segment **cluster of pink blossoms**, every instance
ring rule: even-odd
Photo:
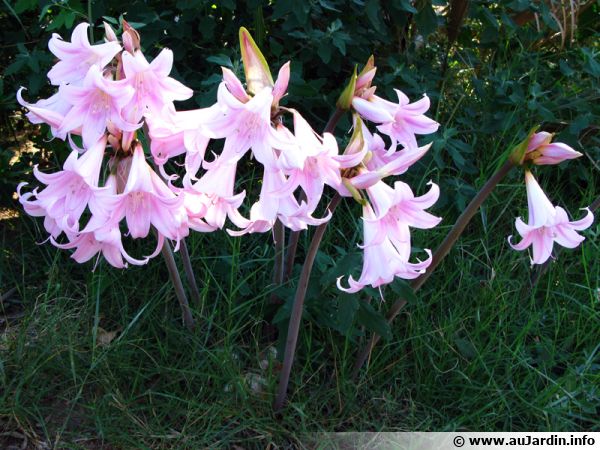
[[[403,174],[428,151],[430,145],[418,146],[416,136],[435,133],[440,125],[424,115],[429,108],[430,102],[427,96],[413,103],[397,89],[398,103],[393,103],[375,95],[375,87],[370,85],[376,70],[371,59],[357,79],[352,107],[358,115],[355,119],[355,127],[361,127],[361,133],[364,140],[367,157],[353,170],[354,176],[348,178],[340,192],[344,195],[357,195],[363,204],[364,258],[361,276],[358,280],[349,277],[347,289],[341,285],[341,276],[337,282],[338,288],[347,292],[356,292],[368,285],[375,288],[393,281],[394,277],[413,279],[423,274],[432,261],[431,251],[426,249],[427,258],[423,261],[410,262],[411,250],[411,239],[410,228],[430,229],[436,226],[442,219],[424,211],[438,200],[440,192],[436,184],[429,182],[429,191],[421,196],[415,196],[409,185],[397,180],[392,187],[384,182],[384,178]],[[389,138],[390,144],[387,148],[380,134],[370,132],[363,120],[376,124],[376,130]],[[365,199],[359,192],[366,192]]]
[[[88,24],[80,24],[74,29],[70,43],[53,34],[48,47],[58,60],[47,75],[58,90],[52,97],[31,104],[22,99],[22,88],[17,95],[20,103],[28,108],[30,122],[49,124],[54,137],[68,141],[73,150],[60,172],[47,175],[34,168],[34,175],[46,187],[25,193],[19,184],[20,200],[28,214],[45,217],[44,224],[52,243],[60,248],[74,249],[73,258],[82,263],[101,253],[111,265],[144,264],[160,250],[166,238],[177,243],[192,231],[208,232],[223,228],[227,217],[237,229],[227,231],[233,235],[270,231],[277,220],[295,232],[328,221],[331,215],[314,217],[326,184],[343,196],[360,196],[363,210],[365,260],[361,278],[342,289],[354,292],[369,284],[375,287],[391,282],[395,276],[411,279],[424,272],[432,257],[417,263],[408,262],[411,252],[410,227],[431,228],[441,220],[423,211],[437,201],[439,190],[433,183],[428,193],[417,198],[407,184],[397,181],[393,188],[382,181],[386,176],[402,174],[427,151],[429,146],[418,147],[415,135],[436,132],[438,124],[423,115],[430,106],[427,96],[413,104],[398,90],[399,104],[377,97],[371,84],[376,68],[368,66],[358,79],[352,105],[356,113],[353,137],[342,155],[332,133],[317,134],[297,110],[278,106],[286,92],[290,74],[290,63],[284,64],[274,82],[260,52],[245,28],[239,33],[247,86],[225,67],[214,106],[190,111],[176,111],[173,101],[190,99],[192,91],[169,76],[173,60],[172,51],[165,49],[150,63],[140,50],[139,35],[125,23],[120,43],[112,29],[106,25],[105,44],[91,45],[87,37]],[[237,163],[249,152],[264,167],[259,198],[251,205],[248,218],[239,213],[246,192],[235,192]],[[153,228],[159,240],[155,253],[136,260],[124,250],[122,227],[131,238],[146,238]],[[184,176],[167,173],[165,163],[183,154]],[[149,163],[137,135],[142,127],[150,143],[151,163]],[[377,130],[392,140],[387,149],[380,135],[371,133],[359,116],[377,125]],[[221,153],[207,152],[212,141],[224,139]],[[81,149],[74,141],[73,136],[81,136]],[[367,202],[358,191],[366,192]],[[288,118],[294,127],[285,126]]]
[[[32,104],[23,100],[22,87],[16,95],[31,122],[48,124],[54,137],[67,141],[73,150],[58,173],[46,174],[34,168],[34,176],[46,187],[23,193],[24,182],[18,188],[21,203],[29,214],[42,217],[52,245],[65,249],[74,249],[72,257],[81,264],[100,254],[114,267],[145,264],[160,251],[167,239],[175,243],[175,250],[190,231],[209,232],[224,228],[227,218],[236,229],[226,229],[232,235],[270,231],[277,221],[295,232],[328,222],[332,212],[326,211],[324,217],[314,217],[327,184],[341,196],[353,197],[362,204],[364,264],[358,281],[350,277],[346,288],[338,278],[338,289],[354,293],[368,285],[376,288],[396,278],[413,279],[424,273],[433,260],[429,249],[423,261],[411,262],[411,228],[430,229],[442,220],[426,211],[439,199],[439,187],[430,181],[428,193],[416,197],[408,184],[398,180],[391,186],[384,181],[385,177],[402,175],[429,150],[429,145],[419,147],[416,136],[434,133],[440,125],[424,115],[431,106],[427,95],[413,103],[398,89],[396,103],[375,95],[373,58],[347,89],[344,109],[352,109],[354,134],[342,153],[332,133],[317,134],[297,110],[278,105],[286,94],[290,75],[290,62],[282,66],[274,82],[264,57],[245,28],[239,31],[246,87],[230,69],[222,68],[223,80],[219,86],[216,103],[208,108],[177,112],[173,102],[191,98],[193,91],[170,77],[174,54],[166,48],[150,63],[141,51],[139,34],[124,21],[121,42],[107,24],[104,44],[92,45],[87,38],[88,24],[77,25],[69,43],[54,33],[48,47],[58,60],[48,73],[49,82],[58,87],[56,94]],[[530,172],[526,172],[529,207],[529,225],[517,218],[517,228],[524,240],[512,247],[520,251],[533,245],[533,263],[542,263],[550,257],[554,242],[572,249],[584,239],[576,231],[588,228],[594,219],[591,213],[578,222],[569,222],[565,210],[551,205]],[[551,134],[540,132],[531,136],[522,163],[555,164],[581,155],[564,144],[551,143]],[[246,191],[236,192],[236,172],[239,161],[248,153],[263,167],[261,189],[246,218],[240,211]],[[124,250],[123,237],[146,238],[153,229],[158,243],[153,254],[135,259]],[[167,173],[167,163],[177,157],[184,158],[184,174]],[[143,131],[150,144],[148,160],[137,134]],[[221,153],[209,152],[209,144],[223,139]],[[73,137],[80,136],[80,148]]]
[[[120,268],[127,266],[124,260],[132,264],[144,264],[161,249],[165,238],[178,241],[189,233],[189,223],[183,199],[169,188],[146,161],[142,147],[135,137],[144,117],[173,107],[173,101],[189,99],[193,92],[169,76],[173,59],[172,51],[165,49],[150,64],[139,49],[139,35],[124,22],[123,48],[111,28],[107,26],[106,43],[91,46],[87,36],[88,24],[80,24],[73,30],[71,42],[64,41],[55,33],[49,42],[49,49],[59,60],[48,73],[49,81],[59,89],[52,97],[31,104],[22,99],[22,87],[17,94],[19,102],[30,110],[27,115],[31,122],[49,124],[54,137],[68,140],[72,150],[61,171],[46,175],[35,168],[34,175],[46,188],[22,194],[23,182],[18,188],[21,203],[30,215],[45,217],[44,224],[53,244],[61,248],[75,249],[73,259],[84,263],[100,252],[111,265]],[[151,225],[157,230],[158,249],[151,255],[140,259],[133,258],[124,250],[120,225],[124,218],[131,238],[145,238],[150,232]],[[82,148],[78,147],[72,138],[73,134],[81,136]],[[67,243],[59,243],[59,237],[64,233]],[[106,170],[104,164],[108,158]]]

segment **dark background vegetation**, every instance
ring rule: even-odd
[[[13,195],[19,181],[32,181],[32,164],[54,171],[67,155],[63,141],[48,141],[47,129],[29,126],[14,98],[22,84],[30,101],[52,95],[45,73],[54,61],[46,46],[53,31],[68,39],[73,26],[91,18],[87,2],[4,1],[0,13],[0,111],[2,131],[0,138],[0,294],[4,294],[0,312],[0,427],[12,432],[6,443],[75,448],[192,447],[213,444],[251,447],[292,441],[305,431],[396,430],[599,430],[600,370],[599,228],[594,223],[580,249],[560,252],[558,261],[532,287],[527,254],[509,251],[505,238],[514,232],[513,217],[527,214],[522,174],[512,173],[484,206],[455,250],[391,329],[381,317],[395,296],[392,288],[371,298],[341,295],[332,287],[338,275],[360,272],[358,208],[349,201],[339,210],[330,228],[311,283],[290,394],[292,402],[279,419],[269,411],[278,368],[264,320],[271,316],[285,330],[295,283],[278,289],[286,304],[277,309],[268,305],[273,251],[269,234],[233,239],[222,233],[192,236],[189,241],[204,300],[193,308],[201,327],[191,337],[180,327],[174,296],[158,258],[147,267],[117,271],[103,264],[91,274],[92,263],[79,266],[51,245],[35,245],[46,238],[39,220],[24,216]],[[97,40],[103,19],[118,28],[121,15],[140,31],[144,52],[150,60],[165,46],[175,51],[174,76],[195,90],[194,97],[177,108],[189,109],[214,103],[222,64],[242,75],[237,36],[240,25],[250,29],[274,71],[292,59],[292,76],[287,104],[299,109],[316,129],[322,129],[350,72],[376,55],[378,94],[394,100],[394,87],[416,99],[426,92],[432,100],[430,115],[442,124],[439,132],[422,140],[435,142],[429,155],[404,178],[421,194],[428,179],[440,184],[443,194],[433,211],[445,219],[436,231],[416,234],[414,245],[435,248],[460,211],[501,162],[506,150],[537,124],[584,154],[579,160],[535,171],[552,202],[564,205],[575,216],[599,194],[600,142],[598,119],[600,115],[600,1],[516,1],[340,0],[181,1],[171,2],[128,2],[94,1],[90,12]],[[348,379],[354,352],[369,329],[386,336],[357,383]],[[251,161],[241,171],[242,184],[255,176]],[[337,130],[342,144],[350,122],[346,117]]]

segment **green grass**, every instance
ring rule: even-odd
[[[157,448],[239,445],[260,447],[299,439],[304,432],[362,430],[550,430],[557,431],[599,429],[600,372],[599,227],[594,225],[580,249],[562,252],[536,286],[530,287],[527,254],[512,252],[504,241],[516,206],[525,202],[522,185],[503,185],[486,206],[487,229],[477,219],[419,296],[420,302],[405,309],[393,327],[393,339],[377,347],[366,369],[355,383],[349,376],[357,343],[307,321],[302,328],[290,389],[291,402],[280,416],[272,415],[271,402],[277,379],[278,362],[267,355],[271,343],[262,338],[271,256],[268,234],[235,240],[224,235],[193,235],[189,241],[202,290],[202,304],[192,306],[199,329],[190,336],[180,322],[177,304],[159,258],[146,267],[117,271],[101,263],[95,273],[70,261],[67,254],[47,245],[35,246],[41,234],[33,220],[23,217],[2,223],[2,290],[15,286],[24,317],[4,327],[0,349],[0,416],[4,427],[62,448],[86,448],[103,443],[116,447]],[[103,331],[120,331],[108,346],[96,344]],[[417,237],[439,243],[449,222],[435,232]],[[250,387],[249,378],[260,376],[261,393]],[[341,243],[333,241],[340,230],[332,229],[325,247]],[[345,227],[346,218],[335,223]],[[510,192],[509,206],[503,204]]]

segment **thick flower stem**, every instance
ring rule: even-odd
[[[275,255],[273,273],[273,284],[278,287],[282,284],[284,277],[284,255],[285,229],[281,221],[276,220],[273,229],[273,236],[275,248]],[[269,301],[273,304],[280,303],[280,300],[276,294],[272,293]]]
[[[432,262],[426,272],[411,283],[412,291],[417,291],[425,282],[449,252],[479,208],[506,174],[515,166],[510,160],[507,160],[503,166],[492,176],[480,190],[456,221],[453,227],[433,255]],[[352,372],[352,377],[356,377],[358,373],[371,354],[372,350],[379,340],[380,336],[374,333],[368,343],[359,353]],[[388,312],[387,317],[388,322],[392,323],[395,318],[406,304],[406,300],[401,298],[394,303]]]
[[[314,261],[319,247],[327,226],[329,222],[325,222],[317,227],[310,244],[299,280],[289,323],[285,349],[283,366],[281,372],[276,398],[273,404],[273,409],[278,412],[284,405],[286,398],[290,374],[293,363],[298,336],[302,315],[304,302]],[[332,214],[342,198],[340,195],[336,193],[330,202],[327,208]]]
[[[169,242],[165,241],[161,251],[165,261],[174,288],[181,308],[183,320],[186,327],[190,332],[194,330],[195,324],[184,289]]]
[[[192,300],[196,305],[200,304],[201,299],[197,283],[195,277],[187,245],[185,239],[181,239],[180,244],[180,250],[179,250],[184,268],[188,282]]]
[[[300,231],[291,230],[287,246],[287,250],[285,258],[285,267],[283,279],[285,281],[289,280],[293,271],[293,266],[298,244],[299,243]]]

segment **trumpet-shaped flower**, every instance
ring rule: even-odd
[[[83,79],[91,66],[96,66],[100,69],[104,68],[121,50],[121,46],[116,42],[112,41],[97,45],[91,45],[87,35],[89,24],[85,23],[80,23],[73,31],[70,42],[63,41],[57,33],[53,35],[48,44],[49,50],[60,60],[48,71],[48,77],[53,85],[59,85],[63,83],[76,83]]]
[[[224,149],[218,159],[218,164],[232,164],[240,160],[249,149],[257,160],[266,167],[274,167],[277,161],[275,149],[292,151],[297,148],[295,142],[286,139],[284,134],[277,132],[276,128],[271,124],[271,107],[274,100],[272,89],[268,87],[264,88],[253,97],[245,102],[240,100],[229,90],[228,85],[232,85],[233,80],[221,83],[218,89],[217,102],[222,109],[222,114],[202,124],[203,132],[212,139],[225,138]],[[217,160],[205,166],[209,168]],[[234,92],[240,90],[235,88]]]
[[[354,293],[369,285],[375,288],[392,282],[395,276],[405,279],[413,279],[423,274],[432,261],[431,250],[425,250],[429,257],[424,261],[416,263],[409,263],[411,248],[409,241],[399,240],[394,236],[388,236],[385,223],[377,217],[371,206],[367,204],[363,208],[364,250],[362,274],[358,280],[354,280],[351,275],[348,280],[349,288],[344,288],[341,283],[341,276],[337,281],[337,287],[345,292]]]
[[[282,151],[279,157],[280,162],[285,161],[286,174],[289,175],[288,183],[294,191],[299,185],[306,195],[308,210],[313,212],[320,201],[325,184],[337,190],[343,189],[340,169],[354,167],[362,161],[367,151],[366,147],[356,153],[344,155],[339,155],[337,141],[331,133],[324,133],[323,137],[318,136],[306,121],[298,112],[294,111],[294,134],[298,147],[295,152],[286,152]]]
[[[89,260],[100,252],[108,262],[113,266],[117,268],[124,268],[128,266],[122,259],[134,265],[142,265],[147,263],[149,259],[155,256],[162,247],[164,240],[163,235],[159,235],[157,250],[151,255],[141,260],[131,257],[125,250],[122,244],[121,238],[121,234],[118,221],[112,220],[107,221],[105,217],[101,217],[97,215],[93,215],[84,230],[77,234],[67,233],[70,242],[63,244],[59,243],[51,236],[51,243],[60,249],[75,249],[71,257],[79,263],[83,263]],[[109,195],[115,195],[117,182],[115,176],[110,176],[107,181],[106,192]]]
[[[566,144],[557,142],[551,142],[553,134],[545,132],[539,132],[532,135],[529,141],[525,157],[525,161],[530,161],[534,164],[539,165],[545,165],[558,164],[566,160],[579,158],[582,154],[576,151]]]
[[[147,112],[160,113],[164,107],[176,100],[187,100],[193,95],[193,91],[169,76],[173,63],[173,52],[164,48],[150,64],[141,52],[136,52],[134,56],[128,52],[124,52],[122,58],[125,78],[135,92],[128,104],[123,107],[123,117],[133,123],[137,123]]]
[[[398,143],[410,149],[417,148],[416,135],[430,134],[437,131],[439,124],[423,114],[430,108],[430,102],[427,95],[412,104],[404,93],[395,89],[400,103],[396,104],[374,95],[367,99],[355,97],[352,102],[354,109],[366,120],[379,124],[377,129],[391,138],[393,148]]]
[[[47,99],[42,99],[33,104],[26,102],[23,98],[21,93],[24,88],[22,86],[17,93],[17,99],[19,104],[29,109],[29,111],[26,115],[30,122],[35,124],[44,123],[48,124],[51,128],[51,132],[53,136],[64,140],[66,137],[66,132],[59,132],[59,129],[64,119],[64,117],[73,106],[68,102],[58,93],[53,95]]]
[[[427,183],[431,186],[429,192],[419,197],[415,197],[409,185],[400,181],[394,182],[394,189],[381,181],[366,189],[376,214],[376,219],[381,220],[380,229],[384,234],[375,239],[381,240],[386,235],[398,241],[410,243],[410,236],[409,227],[423,229],[430,229],[438,225],[441,219],[425,211],[438,200],[440,192],[439,187],[432,182]]]
[[[206,171],[204,175],[196,182],[192,184],[189,178],[184,178],[184,189],[186,192],[185,196],[191,197],[187,200],[190,208],[189,203],[193,198],[201,202],[206,209],[203,218],[206,223],[214,229],[219,229],[223,228],[227,216],[238,228],[244,228],[248,226],[249,221],[241,216],[238,210],[245,196],[245,191],[235,195],[233,194],[237,164],[226,164],[216,166]],[[195,208],[194,218],[199,219],[201,214],[199,206]],[[203,227],[202,223],[193,223],[189,226]],[[203,229],[199,231],[208,231]]]
[[[19,199],[28,214],[35,216],[47,216],[46,230],[55,238],[62,231],[78,232],[79,226],[79,221],[88,204],[93,213],[100,214],[101,209],[98,203],[97,194],[103,189],[98,187],[98,180],[107,139],[103,138],[81,156],[74,149],[64,163],[63,170],[52,174],[41,173],[35,166],[34,171],[35,177],[47,186],[39,193],[36,189],[29,193],[21,193],[21,189],[27,183],[21,183],[18,188]]]
[[[528,221],[526,225],[519,216],[514,223],[523,240],[516,245],[511,242],[512,235],[508,239],[509,243],[513,249],[521,251],[531,246],[533,251],[532,264],[543,264],[551,255],[554,242],[566,248],[576,248],[585,238],[576,232],[589,228],[594,218],[589,208],[585,217],[577,221],[569,221],[566,211],[558,206],[554,207],[549,200],[531,173],[526,171],[526,183],[528,203]]]
[[[130,123],[124,120],[121,114],[121,110],[131,99],[135,92],[133,88],[127,84],[127,80],[113,81],[104,77],[100,69],[96,66],[91,66],[81,86],[62,85],[58,93],[73,106],[65,116],[58,130],[59,134],[81,131],[84,147],[90,147],[104,134],[109,121],[117,127],[124,131],[133,131],[139,128],[139,124]]]
[[[312,217],[306,202],[298,203],[289,187],[284,173],[279,169],[271,170],[266,168],[264,173],[261,191],[259,200],[251,206],[249,224],[242,231],[228,231],[232,235],[240,235],[248,233],[263,232],[270,230],[278,218],[286,227],[294,230],[306,229],[308,225],[316,226],[329,220],[332,214],[328,212],[326,217],[319,219]]]
[[[178,241],[188,234],[186,213],[183,207],[183,199],[175,195],[145,161],[144,153],[140,145],[137,145],[134,151],[126,184],[122,193],[112,197],[104,199],[105,203],[105,209],[113,211],[112,219],[118,221],[125,217],[130,234],[134,238],[143,238],[147,236],[152,224],[158,232],[167,238]]]
[[[217,104],[209,108],[187,111],[176,111],[170,108],[165,108],[161,114],[147,114],[146,119],[149,129],[149,135],[151,139],[151,151],[156,165],[163,166],[169,159],[185,153],[185,167],[187,175],[194,179],[204,160],[206,150],[210,140],[203,129],[202,124],[220,115],[220,108]]]
[[[93,257],[100,252],[109,263],[114,267],[119,268],[124,268],[128,265],[124,263],[123,258],[128,262],[135,265],[142,265],[147,263],[148,259],[140,260],[131,257],[124,249],[121,240],[121,234],[119,228],[118,223],[109,223],[100,228],[95,231],[82,232],[77,235],[72,236],[69,242],[65,244],[57,243],[52,237],[51,242],[57,247],[63,249],[75,249],[71,257],[80,264],[88,261]]]
[[[379,167],[374,163],[366,162],[367,169],[360,170],[358,175],[352,178],[351,182],[353,186],[360,189],[364,189],[376,183],[380,180],[389,176],[396,175],[400,175],[404,173],[417,161],[425,155],[431,146],[431,143],[421,147],[413,148],[406,148],[396,152],[388,158],[384,159],[379,159],[377,163],[385,162],[385,164]]]

